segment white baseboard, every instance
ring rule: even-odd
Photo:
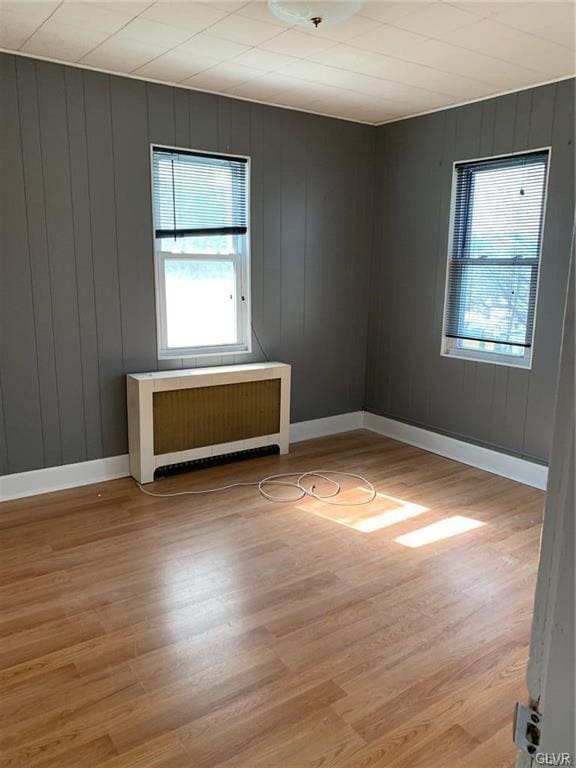
[[[129,476],[129,458],[127,454],[118,456],[24,472],[0,477],[0,502],[86,485]],[[362,424],[363,412],[359,411],[303,422],[295,423],[290,426],[290,442],[296,442],[339,433],[361,428]]]
[[[129,458],[127,454],[118,456],[52,467],[9,475],[0,477],[0,501],[4,501],[56,491],[125,477],[129,475]]]
[[[357,411],[308,421],[293,423],[290,427],[290,442],[294,443],[316,438],[337,434],[362,428],[364,411]]]
[[[363,411],[358,411],[309,421],[295,423],[290,426],[290,442],[294,443],[364,428],[385,436],[537,488],[546,489],[547,467],[525,460],[438,434],[430,431]],[[0,502],[129,476],[129,455],[112,457],[19,473],[0,477]]]
[[[367,412],[363,413],[363,424],[365,428],[387,437],[397,440],[460,462],[522,483],[537,488],[546,490],[548,468],[543,465],[439,434],[425,429]]]

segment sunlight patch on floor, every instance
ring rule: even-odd
[[[412,503],[378,492],[375,499],[369,504],[357,506],[353,506],[353,500],[359,500],[358,492],[366,492],[366,488],[358,487],[342,494],[343,498],[350,497],[351,504],[333,505],[316,502],[308,502],[298,507],[300,509],[345,526],[364,533],[371,533],[410,519],[428,511],[427,507]]]
[[[416,548],[461,534],[478,528],[486,525],[483,522],[462,516],[457,515],[442,520],[398,537],[394,541],[405,546],[412,548]]]
[[[395,499],[393,500],[399,504],[397,508],[375,515],[369,517],[356,523],[353,527],[358,530],[365,532],[373,532],[400,523],[417,516],[429,510],[428,508],[415,504],[403,502],[399,500]]]

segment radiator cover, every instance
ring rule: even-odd
[[[278,444],[281,454],[288,451],[289,431],[290,366],[279,363],[257,364],[135,374],[127,376],[129,449],[131,474],[141,483],[152,482],[156,470],[163,466]]]

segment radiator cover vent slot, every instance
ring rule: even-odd
[[[271,445],[257,448],[238,451],[231,453],[197,459],[159,467],[155,470],[154,477],[155,480],[188,472],[250,459],[279,454],[279,445]]]

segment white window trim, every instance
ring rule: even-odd
[[[225,356],[250,354],[252,350],[251,315],[251,278],[250,274],[251,252],[250,190],[251,178],[251,157],[244,155],[211,151],[153,143],[150,146],[150,188],[152,208],[152,234],[154,263],[157,342],[157,356],[159,360],[177,359],[181,360],[204,361]],[[246,198],[246,212],[247,230],[246,235],[234,237],[243,245],[232,254],[174,253],[160,250],[155,236],[154,213],[154,175],[153,153],[155,149],[160,149],[245,159],[247,163]],[[237,324],[239,340],[236,344],[197,347],[175,348],[167,346],[165,277],[163,266],[165,258],[196,259],[200,260],[215,259],[236,262],[236,276],[237,296],[236,300]]]
[[[493,364],[524,369],[530,369],[532,366],[532,354],[526,354],[531,352],[531,348],[526,348],[524,356],[517,356],[483,350],[463,349],[456,346],[458,340],[445,336],[441,356],[466,360],[476,362],[487,362]]]
[[[542,250],[545,232],[548,197],[549,178],[552,155],[552,146],[546,146],[513,152],[476,158],[463,159],[454,161],[452,165],[452,175],[449,226],[449,234],[446,261],[442,328],[440,356],[448,358],[487,363],[527,370],[532,370],[534,354],[534,342],[537,317],[542,261]],[[463,164],[519,156],[548,151],[548,158],[544,190],[543,212],[538,261],[538,274],[536,284],[535,306],[532,327],[531,346],[525,349],[525,353],[523,357],[494,352],[479,350],[461,349],[457,347],[457,340],[446,336],[446,328],[448,301],[450,254],[451,256],[454,232],[457,174],[457,166]]]

